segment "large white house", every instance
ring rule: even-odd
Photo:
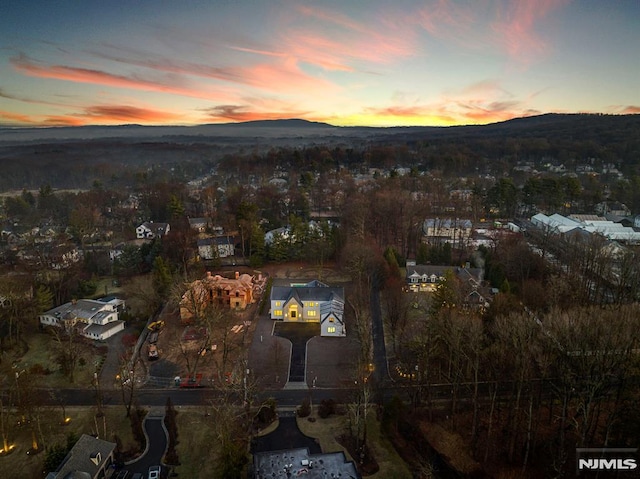
[[[94,300],[88,299],[74,300],[45,312],[39,316],[40,325],[59,327],[68,330],[73,328],[87,338],[95,340],[104,340],[123,330],[126,322],[118,319],[118,309],[123,301],[112,298],[105,298],[105,300]]]
[[[319,322],[321,326],[321,336],[345,337],[346,333],[344,318],[344,289],[340,287],[331,287],[319,281],[315,280],[307,283],[289,283],[285,285],[276,285],[272,286],[270,299],[271,303],[271,319],[289,322]]]

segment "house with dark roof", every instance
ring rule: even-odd
[[[467,244],[471,237],[473,225],[471,221],[467,219],[437,218],[428,218],[423,222],[422,231],[422,242],[433,245],[448,243],[460,246]]]
[[[436,290],[438,284],[445,279],[445,275],[447,271],[452,271],[456,279],[460,284],[464,299],[464,306],[474,308],[486,308],[491,300],[493,295],[492,289],[484,284],[483,277],[485,271],[481,268],[476,268],[453,266],[429,265],[407,265],[405,276],[408,290],[414,292],[432,292]]]
[[[210,220],[208,218],[200,217],[198,218],[188,218],[190,228],[194,230],[199,233],[204,233],[210,224]]]
[[[140,225],[136,229],[136,237],[139,239],[153,239],[157,237],[162,237],[169,233],[170,229],[170,225],[167,223],[155,223],[153,221],[149,222],[145,222]]]
[[[352,461],[348,461],[343,451],[330,453],[311,454],[308,448],[299,448],[287,450],[262,452],[253,455],[254,477],[258,479],[289,478],[298,477],[312,479],[327,479],[331,478],[350,479],[360,479],[361,477]]]
[[[336,337],[342,337],[346,336],[344,317],[344,287],[331,287],[317,280],[304,283],[294,283],[290,282],[280,285],[274,284],[271,289],[271,310],[270,314],[271,319],[289,322],[318,322],[321,326],[321,336]]]
[[[228,235],[222,235],[218,236],[200,239],[197,241],[198,253],[201,259],[205,260],[209,260],[217,258],[225,258],[236,255],[235,254],[234,238]]]
[[[83,434],[76,443],[55,471],[47,474],[46,479],[59,479],[80,478],[95,479],[104,478],[108,476],[110,468],[114,461],[114,452],[116,448],[116,444],[96,438],[89,435]]]

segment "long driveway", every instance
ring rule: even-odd
[[[305,382],[305,377],[307,343],[312,337],[320,335],[320,323],[309,323],[277,322],[273,334],[290,340],[292,344],[290,366],[288,382]]]
[[[166,431],[163,425],[164,415],[160,408],[156,408],[151,410],[145,419],[143,425],[144,430],[147,441],[147,447],[143,455],[134,461],[126,465],[124,469],[129,471],[132,474],[138,472],[143,473],[145,478],[150,467],[156,465],[161,465],[168,445],[168,439]]]

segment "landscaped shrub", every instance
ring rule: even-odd
[[[324,419],[328,417],[332,414],[335,414],[336,410],[336,404],[335,400],[331,399],[323,399],[320,404],[318,408],[318,413],[319,417]]]
[[[305,397],[302,402],[301,406],[297,408],[297,413],[299,417],[306,417],[310,415],[311,411],[311,405],[309,397]]]

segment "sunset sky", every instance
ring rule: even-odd
[[[640,113],[640,0],[439,0],[413,1],[343,0],[339,1],[215,0],[190,1],[134,0],[121,1],[3,0],[0,9],[0,126],[50,126],[100,124],[162,124],[181,125],[234,122],[261,119],[300,118],[340,125],[390,126],[478,124],[549,112]]]

